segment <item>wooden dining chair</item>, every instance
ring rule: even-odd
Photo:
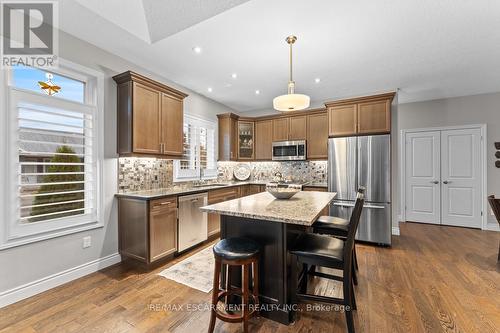
[[[500,226],[500,199],[495,198],[495,196],[494,195],[490,195],[489,197],[488,195],[488,201],[493,211],[498,223],[499,223]],[[499,250],[498,254],[497,261],[500,261],[500,242],[499,244]]]

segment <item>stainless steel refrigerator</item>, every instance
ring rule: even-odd
[[[328,142],[328,187],[330,192],[337,192],[337,196],[330,207],[330,215],[349,219],[355,202],[358,186],[366,186],[365,203],[357,233],[355,239],[385,245],[391,245],[391,183],[390,179],[391,171],[391,160],[390,135],[375,135],[369,136],[331,138]]]

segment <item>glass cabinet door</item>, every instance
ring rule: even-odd
[[[250,122],[238,121],[238,158],[241,160],[245,160],[254,159],[254,143],[255,139],[254,134],[254,123]]]

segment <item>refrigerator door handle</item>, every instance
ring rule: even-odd
[[[333,203],[334,206],[347,207],[354,207],[354,204],[340,203]]]
[[[385,207],[384,206],[370,205],[365,205],[362,207],[366,208],[375,209],[385,209]]]

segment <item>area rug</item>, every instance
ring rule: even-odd
[[[211,246],[203,250],[168,268],[159,273],[158,275],[185,285],[198,290],[208,293],[212,290],[213,284],[214,264],[215,266],[212,246]]]

